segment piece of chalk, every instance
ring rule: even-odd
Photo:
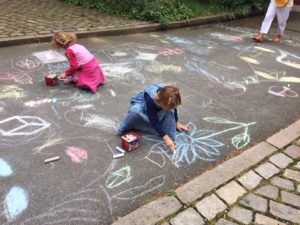
[[[121,148],[118,146],[116,146],[116,150],[120,152],[125,154],[125,150]]]
[[[115,154],[113,155],[113,159],[122,157],[126,154],[123,153],[119,153],[121,154]]]
[[[43,161],[45,162],[43,163],[47,163],[55,161],[60,159],[60,157],[58,156],[54,156],[56,157],[49,158]]]

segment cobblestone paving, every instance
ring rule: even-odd
[[[176,190],[177,196],[168,197],[164,197],[164,202],[154,201],[147,205],[143,206],[143,211],[137,210],[116,221],[113,225],[146,225],[150,224],[165,225],[200,225],[204,224],[213,225],[300,225],[300,120],[287,128],[274,135],[263,142],[232,159],[207,172]],[[245,159],[252,160],[254,164],[248,164],[246,169],[241,169],[239,162]],[[229,180],[220,184],[214,177],[220,179],[227,175]],[[209,190],[204,184],[204,180],[211,185]],[[141,218],[151,218],[151,220],[142,221]],[[141,217],[136,215],[144,215]]]
[[[1,7],[0,14],[0,38],[9,38],[27,36],[33,36],[37,37],[40,35],[50,34],[57,30],[63,30],[73,32],[96,31],[101,30],[122,28],[147,24],[147,22],[132,20],[115,16],[106,15],[93,10],[84,9],[81,7],[71,5],[63,1],[55,0],[25,0],[21,1],[17,0],[0,0]]]
[[[187,215],[184,220],[181,215],[190,208],[184,210],[179,214],[170,220],[170,225],[175,225],[172,221],[176,221],[176,217],[180,216],[182,221],[186,221],[181,225],[186,224],[192,225],[201,224],[203,219],[208,224],[221,224],[225,225],[236,224],[262,224],[267,225],[296,224],[300,224],[300,195],[299,191],[300,177],[299,161],[300,157],[300,148],[295,145],[291,145],[281,152],[276,153],[265,161],[256,166],[253,170],[245,171],[245,173],[219,188],[217,190],[195,204],[197,211],[193,211],[194,214],[200,215],[202,220],[195,221],[189,218],[196,218],[196,216]]]

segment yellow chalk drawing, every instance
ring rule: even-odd
[[[255,74],[268,80],[271,80],[281,82],[298,83],[300,83],[300,78],[291,76],[285,76],[285,73],[273,72],[273,74],[271,73],[267,73],[262,71],[254,70]]]
[[[267,52],[274,53],[276,52],[270,49],[257,46],[253,47],[255,48],[262,51]]]
[[[24,93],[22,89],[14,85],[4,85],[6,86],[2,86],[0,90],[0,99],[4,99],[13,98],[18,99],[24,97]]]
[[[269,80],[278,80],[278,75],[277,74],[274,76],[270,74],[260,71],[254,71],[256,75],[260,76]]]
[[[279,81],[284,82],[299,83],[300,83],[300,78],[294,77],[281,77],[279,80]]]
[[[300,64],[295,62],[289,61],[280,61],[282,64],[292,67],[299,69],[300,69]]]
[[[248,57],[241,56],[240,58],[245,61],[251,64],[258,64],[256,65],[260,64],[258,61],[258,60]]]
[[[209,65],[214,67],[218,69],[234,70],[237,70],[238,68],[234,66],[232,66],[220,64],[215,61],[209,61]]]

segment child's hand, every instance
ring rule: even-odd
[[[187,126],[182,124],[178,122],[176,124],[176,129],[181,132],[182,131],[188,131],[188,130]]]
[[[61,79],[67,78],[66,77],[66,76],[65,72],[64,72],[60,74],[59,77]]]
[[[165,144],[167,147],[169,149],[173,151],[175,150],[175,145],[171,138],[167,135],[166,135],[161,138],[164,140]]]

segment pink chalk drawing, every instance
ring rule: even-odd
[[[159,52],[160,55],[167,56],[176,55],[180,55],[184,53],[184,50],[180,48],[175,48],[173,49],[168,48],[164,49],[165,50]]]
[[[81,148],[70,146],[66,148],[66,154],[71,157],[72,162],[78,163],[82,163],[87,160],[88,157],[87,154],[86,150],[85,150]]]

